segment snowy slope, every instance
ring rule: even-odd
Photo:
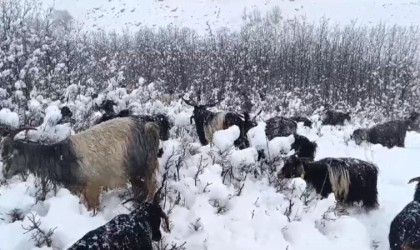
[[[190,108],[174,102],[171,106],[161,107],[174,119],[176,126],[172,132],[172,139],[164,143],[164,154],[160,161],[160,174],[168,167],[170,173],[178,177],[168,180],[168,189],[166,211],[172,210],[169,215],[172,227],[171,234],[164,234],[164,243],[182,245],[188,250],[205,249],[211,250],[226,249],[287,249],[291,250],[308,249],[388,249],[388,233],[391,220],[412,198],[415,186],[406,184],[410,178],[420,175],[420,168],[416,164],[420,147],[420,133],[409,132],[406,141],[406,148],[398,148],[388,149],[378,145],[367,145],[357,146],[348,139],[356,125],[350,125],[340,128],[316,125],[312,130],[299,126],[299,133],[318,143],[317,159],[329,156],[336,157],[346,156],[374,162],[380,169],[378,185],[380,209],[366,214],[355,208],[347,210],[347,214],[334,211],[335,203],[333,195],[323,200],[312,200],[305,206],[301,197],[305,185],[304,181],[297,179],[288,181],[279,193],[269,182],[270,178],[275,178],[275,172],[271,177],[263,174],[256,177],[250,174],[244,181],[239,182],[231,181],[223,182],[222,173],[223,166],[232,166],[233,174],[240,178],[246,169],[255,166],[256,151],[254,147],[241,151],[230,148],[237,133],[236,127],[215,134],[217,143],[213,146],[200,147],[193,127],[189,122]],[[22,181],[19,177],[15,177],[5,185],[0,185],[0,250],[34,249],[34,242],[30,240],[31,235],[22,228],[29,225],[29,213],[35,214],[41,221],[41,228],[45,230],[56,228],[52,238],[54,248],[65,249],[88,231],[105,223],[117,214],[129,212],[129,207],[121,206],[120,191],[116,190],[105,193],[102,198],[102,211],[94,218],[80,202],[79,198],[71,194],[65,189],[58,190],[57,194],[50,193],[45,201],[35,204],[35,194],[34,179],[31,175],[26,181]],[[270,149],[284,151],[291,142],[289,138],[275,138],[270,144]],[[12,221],[11,212],[15,209],[20,209],[25,216],[23,220]],[[179,166],[179,176],[176,170],[176,164],[179,157],[183,157],[183,163]],[[254,131],[250,133],[258,136],[258,132]],[[153,106],[153,103],[148,103],[144,106]],[[261,140],[254,138],[256,144]]]
[[[292,0],[170,0],[92,0],[88,1],[82,0],[43,0],[46,6],[50,6],[55,2],[55,9],[67,9],[74,18],[85,23],[86,27],[99,28],[104,28],[108,30],[120,30],[126,27],[133,30],[140,25],[151,26],[163,26],[171,24],[193,28],[201,33],[205,32],[209,25],[213,30],[223,27],[235,29],[240,26],[245,7],[249,13],[256,9],[264,12],[271,9],[275,6],[279,6],[283,16],[287,19],[297,16],[305,16],[311,21],[316,21],[325,16],[334,22],[347,23],[353,20],[366,24],[371,23],[386,22],[392,24],[408,25],[420,23],[420,1],[416,0]]]

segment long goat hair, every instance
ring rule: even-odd
[[[292,134],[296,133],[297,129],[297,123],[291,119],[286,117],[276,116],[278,117],[273,117],[265,121],[266,125],[265,131],[268,139],[271,140],[276,137],[286,137],[291,135]]]
[[[86,249],[99,250],[112,250],[116,249],[129,250],[153,250],[152,241],[157,241],[161,240],[162,236],[160,228],[162,218],[168,231],[169,229],[169,222],[166,215],[160,206],[157,198],[159,191],[155,195],[153,203],[147,202],[141,203],[137,205],[134,211],[129,214],[122,214],[115,217],[110,221],[104,225],[91,231],[86,234],[69,248],[68,250],[82,250]]]
[[[379,124],[367,129],[357,129],[353,132],[352,137],[357,145],[360,145],[363,141],[367,141],[373,144],[380,144],[386,147],[391,148],[395,146],[404,147],[406,134],[410,124],[410,121],[406,120],[395,120]]]
[[[377,196],[377,180],[378,170],[375,164],[352,158],[326,158],[314,162],[310,162],[295,156],[290,156],[285,162],[284,166],[279,173],[279,177],[292,178],[303,177],[306,182],[315,188],[316,192],[325,198],[331,193],[334,193],[336,200],[344,204],[350,204],[362,201],[365,208],[372,209],[378,207]]]
[[[19,140],[14,140],[14,136],[18,131],[12,131],[2,141],[3,174],[7,179],[19,173],[28,171],[39,177],[47,180],[57,185],[62,185],[77,194],[82,193],[87,203],[89,209],[98,207],[101,187],[114,188],[124,187],[130,181],[134,195],[144,200],[149,198],[156,190],[155,173],[158,167],[157,153],[159,146],[159,127],[154,123],[146,123],[134,118],[118,118],[102,123],[80,133],[71,136],[64,140],[54,144],[47,145]]]
[[[403,250],[414,249],[420,249],[420,187],[419,185],[420,177],[412,178],[408,183],[417,182],[413,200],[404,207],[396,216],[391,223],[390,228],[389,236],[388,237],[391,250],[398,250],[405,249]]]

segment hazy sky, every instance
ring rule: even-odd
[[[87,27],[113,29],[120,29],[124,27],[135,27],[140,24],[152,26],[166,25],[170,23],[194,28],[200,31],[205,30],[207,22],[213,29],[225,26],[235,29],[240,24],[244,8],[250,10],[257,8],[264,11],[278,5],[287,19],[297,15],[304,15],[310,20],[317,20],[323,16],[330,18],[333,22],[348,22],[354,18],[364,23],[375,23],[382,21],[404,25],[415,24],[420,24],[420,0],[292,0],[170,0],[55,0],[55,9],[66,9],[76,18],[85,22]],[[47,4],[52,4],[54,0],[43,0]]]

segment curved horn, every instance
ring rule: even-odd
[[[255,121],[258,116],[262,113],[263,109],[261,109],[252,119],[252,121]]]
[[[160,197],[162,189],[163,189],[164,185],[162,185],[155,194],[153,200],[153,204],[158,205],[159,205],[160,201]]]
[[[420,181],[420,177],[417,177],[410,179],[408,183],[409,184],[413,182],[417,182],[415,181],[419,182]]]
[[[190,106],[194,106],[194,107],[198,105],[194,102],[194,101],[190,99],[191,100],[187,100],[183,97],[180,98],[186,103],[186,104]]]
[[[203,105],[203,106],[210,107],[214,107],[215,106],[224,100],[225,99],[221,99],[215,102]]]
[[[36,130],[36,128],[32,127],[28,127],[24,126],[26,127],[21,127],[16,129],[12,129],[9,127],[1,127],[0,130],[1,134],[2,132],[2,136],[9,136],[13,138],[14,138],[15,135],[24,130]]]

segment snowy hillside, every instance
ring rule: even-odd
[[[366,144],[356,145],[350,136],[356,128],[367,127],[383,121],[406,118],[420,106],[420,0],[50,0],[0,1],[0,133],[6,128],[37,127],[14,137],[48,144],[63,140],[92,126],[102,114],[99,107],[104,100],[111,99],[116,103],[115,111],[128,110],[137,115],[165,113],[174,124],[169,139],[161,144],[164,153],[159,159],[158,184],[164,183],[164,198],[161,203],[170,220],[171,232],[163,232],[163,239],[154,245],[157,250],[219,250],[223,249],[254,250],[319,250],[389,250],[388,235],[391,221],[404,206],[413,199],[414,184],[406,184],[410,179],[419,176],[420,132],[407,132],[405,148]],[[102,193],[100,212],[95,215],[87,209],[79,197],[63,187],[53,188],[32,175],[19,175],[6,180],[0,160],[0,250],[66,249],[88,232],[106,223],[116,216],[133,211],[133,203],[122,204],[130,197],[130,189],[107,190]],[[275,116],[308,116],[314,124],[311,129],[298,124],[297,133],[317,142],[316,160],[328,157],[352,157],[374,163],[379,167],[378,185],[379,208],[368,213],[358,206],[344,208],[337,204],[333,193],[326,200],[308,191],[303,179],[279,179],[278,173],[285,157],[294,153],[291,146],[295,137],[277,137],[267,142],[264,121]],[[215,132],[212,145],[202,146],[191,118],[194,109],[182,101],[181,97],[191,98],[202,104],[221,101],[210,110],[227,110],[255,115],[258,125],[248,132],[249,148],[239,150],[233,146],[241,131],[237,125]],[[351,113],[351,122],[343,126],[321,126],[321,117],[327,109]],[[267,162],[257,160],[259,149],[268,149],[271,159]],[[60,110],[65,105],[73,114],[65,120]]]
[[[232,147],[233,141],[239,134],[236,127],[215,133],[215,146],[200,146],[194,126],[188,122],[192,109],[178,100],[166,106],[153,97],[156,93],[150,84],[148,92],[142,89],[121,96],[137,113],[147,109],[151,113],[162,111],[168,114],[176,125],[171,131],[171,139],[163,143],[164,154],[160,160],[159,180],[164,172],[168,175],[166,199],[164,208],[169,214],[172,233],[164,233],[164,238],[158,249],[266,249],[287,249],[291,250],[308,249],[388,249],[388,233],[391,220],[412,198],[415,186],[406,184],[408,180],[420,175],[416,161],[420,147],[420,133],[409,132],[406,139],[406,148],[387,149],[379,145],[367,145],[357,146],[349,138],[352,131],[361,125],[356,123],[341,127],[321,126],[318,121],[311,130],[299,124],[298,133],[318,142],[317,159],[328,157],[352,157],[376,163],[380,170],[378,184],[380,208],[367,214],[359,209],[336,209],[334,195],[330,195],[328,199],[320,200],[313,194],[305,194],[305,182],[300,179],[281,181],[277,180],[277,172],[281,167],[281,161],[270,167],[256,162],[257,151],[254,147],[243,150],[236,150]],[[118,214],[128,212],[131,205],[122,205],[123,190],[112,190],[103,194],[101,209],[98,215],[92,217],[78,198],[65,189],[48,192],[45,201],[36,202],[39,192],[39,185],[31,174],[26,180],[16,176],[0,185],[0,250],[37,249],[31,237],[35,231],[25,233],[30,225],[32,216],[41,222],[40,228],[46,232],[52,228],[52,248],[47,248],[44,243],[43,249],[65,249],[89,231],[105,223]],[[290,149],[291,140],[287,138],[275,138],[269,144],[272,155],[285,155]],[[76,115],[97,100],[85,99],[83,106],[78,98],[68,103]],[[253,146],[265,141],[257,127],[249,132]],[[2,111],[1,120],[16,123],[13,113]],[[54,117],[56,101],[48,109],[47,116]],[[118,98],[119,89],[107,93],[107,97]],[[69,133],[65,130],[47,129],[48,133]],[[142,104],[135,100],[145,100]],[[269,113],[260,117],[270,117]],[[318,115],[311,118],[317,121]]]

